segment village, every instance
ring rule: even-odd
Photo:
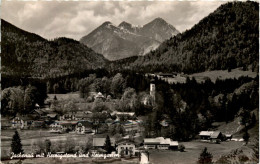
[[[23,132],[35,130],[39,131],[41,129],[46,132],[57,137],[60,135],[74,136],[74,138],[81,140],[76,136],[88,138],[88,144],[87,153],[98,153],[96,154],[108,153],[119,154],[121,158],[134,159],[137,161],[142,161],[141,154],[146,152],[145,161],[149,161],[149,151],[160,150],[175,152],[177,151],[184,152],[185,146],[177,141],[174,141],[170,138],[160,136],[154,137],[145,137],[147,133],[149,134],[146,129],[146,119],[144,117],[136,116],[135,112],[124,112],[113,110],[101,110],[97,111],[85,110],[71,110],[63,114],[60,113],[53,110],[53,104],[60,99],[59,94],[50,94],[46,101],[45,106],[41,107],[36,103],[35,108],[30,114],[24,115],[18,115],[13,118],[6,118],[2,117],[2,123],[1,127],[3,132],[13,130],[17,130]],[[205,129],[207,131],[201,131],[197,136],[197,140],[202,143],[213,143],[220,144],[220,142],[234,141],[238,141],[237,139],[233,140],[232,138],[232,134],[225,134],[220,131],[209,131]],[[151,83],[149,97],[144,98],[142,102],[145,105],[150,105],[154,103],[156,89],[154,83]],[[110,94],[106,97],[100,92],[97,93],[91,93],[94,98],[94,102],[103,103],[108,101],[112,101]],[[170,126],[170,120],[165,115],[165,119],[160,121],[160,125],[166,129]],[[52,150],[52,153],[64,154],[69,153],[65,148],[61,148],[58,150]],[[87,152],[79,149],[78,149],[70,152]],[[105,143],[109,141],[109,151],[107,148]],[[33,150],[35,154],[36,152],[41,153],[41,151]],[[182,103],[185,109],[185,102]],[[238,140],[243,142],[243,139]]]

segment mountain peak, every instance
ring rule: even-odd
[[[153,21],[166,22],[163,18],[159,17],[158,17],[153,20]]]
[[[109,21],[104,22],[101,26],[104,26],[111,25],[113,24]]]
[[[124,21],[122,22],[118,25],[118,27],[122,27],[129,26],[131,27],[131,24],[127,22]]]

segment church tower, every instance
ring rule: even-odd
[[[156,91],[154,81],[152,80],[150,84],[150,95],[152,98],[154,104],[155,101],[155,95]]]

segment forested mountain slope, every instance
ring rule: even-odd
[[[190,73],[197,72],[202,72],[206,70],[215,70],[232,68],[243,67],[247,68],[250,64],[255,72],[258,67],[258,61],[259,57],[258,53],[259,47],[258,41],[259,37],[259,4],[256,2],[229,2],[220,6],[220,7],[196,24],[189,30],[175,36],[161,44],[155,51],[152,51],[144,57],[139,57],[132,65],[132,69],[140,71],[151,72],[169,72],[174,71]]]
[[[54,77],[61,76],[82,72],[89,69],[94,69],[102,67],[106,64],[107,60],[101,55],[96,53],[91,49],[75,40],[67,38],[59,38],[49,41],[35,34],[27,32],[12,25],[4,20],[2,20],[1,30],[2,34],[2,69],[1,67],[2,74],[25,76],[40,77]]]

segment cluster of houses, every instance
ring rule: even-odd
[[[169,138],[158,137],[156,138],[145,138],[141,144],[137,144],[134,140],[128,139],[122,139],[118,141],[117,142],[114,138],[110,138],[111,146],[113,147],[117,154],[126,155],[134,155],[140,151],[141,150],[155,149],[162,150],[178,150],[178,145],[179,147],[178,141],[173,141]],[[104,151],[105,142],[106,138],[93,138],[93,147],[92,151]]]
[[[32,112],[25,116],[21,115],[17,115],[16,117],[10,119],[6,118],[2,118],[1,122],[2,124],[1,129],[30,129],[49,128],[52,133],[74,132],[78,134],[82,134],[91,133],[95,132],[94,128],[93,113],[90,111],[85,111],[69,112],[63,115],[59,115],[48,108],[43,108],[39,109],[36,109]],[[105,124],[109,126],[112,124],[116,124],[120,123],[124,129],[126,133],[130,133],[133,134],[138,133],[142,130],[141,126],[142,121],[136,120],[135,112],[120,112],[114,111],[111,113],[106,113],[109,117],[105,120],[100,123]],[[120,121],[120,117],[126,117],[125,121]]]

